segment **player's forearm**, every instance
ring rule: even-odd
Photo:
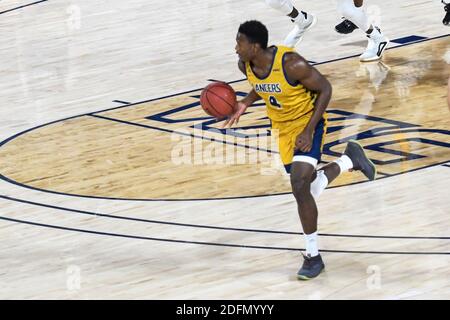
[[[254,102],[260,100],[261,98],[256,92],[253,88],[242,101],[244,103],[248,106],[252,105]]]
[[[321,91],[319,92],[314,104],[314,109],[313,114],[306,128],[307,131],[313,132],[319,122],[322,118],[324,113],[326,110],[331,99],[332,92],[332,88],[329,82],[327,80],[326,83],[323,87]]]

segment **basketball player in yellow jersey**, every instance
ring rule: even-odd
[[[376,172],[375,167],[366,156],[361,146],[355,142],[349,142],[343,156],[316,172],[316,167],[321,157],[321,151],[326,131],[326,110],[333,90],[327,79],[291,48],[280,46],[267,47],[268,32],[265,26],[258,21],[248,21],[240,25],[237,35],[236,51],[239,56],[239,68],[247,77],[253,89],[245,98],[237,103],[236,112],[226,120],[223,127],[231,127],[252,103],[262,98],[266,104],[267,112],[272,124],[272,128],[279,130],[279,150],[283,164],[290,175],[292,190],[298,205],[298,210],[306,241],[306,253],[303,264],[297,275],[298,279],[305,280],[316,277],[325,267],[318,250],[317,237],[317,209],[315,201],[328,184],[342,172],[350,170],[361,170],[369,179],[374,180]]]

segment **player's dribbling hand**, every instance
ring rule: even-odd
[[[308,131],[310,130],[305,129],[304,131],[297,136],[295,144],[296,149],[301,151],[304,152],[308,152],[311,150],[312,146],[312,132]]]
[[[244,102],[240,101],[239,101],[237,102],[236,103],[235,110],[236,110],[233,114],[229,116],[223,125],[222,128],[231,128],[231,127],[234,123],[238,124],[240,116],[245,112],[248,107]]]

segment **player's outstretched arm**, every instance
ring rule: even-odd
[[[235,108],[236,111],[226,120],[222,127],[223,128],[227,127],[230,128],[234,123],[238,124],[240,116],[246,111],[246,109],[256,101],[260,100],[261,98],[256,92],[255,90],[251,90],[247,95],[247,96],[240,101],[237,101]],[[245,63],[240,60],[239,59],[238,66],[242,73],[246,75],[245,68]]]

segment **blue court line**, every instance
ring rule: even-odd
[[[94,112],[95,114],[109,111],[132,106],[144,103],[151,102],[172,97],[190,93],[202,90],[204,88],[195,89],[175,94],[173,94],[157,98],[150,99],[136,102],[127,106],[121,106],[109,108],[102,110]],[[406,46],[413,45],[420,43],[439,39],[450,36],[450,33],[447,34],[421,40],[414,42],[403,44],[387,48],[386,50],[390,50],[395,49]],[[345,60],[361,56],[360,54],[356,54],[340,58],[333,59],[320,62],[313,64],[315,66]],[[248,79],[245,78],[232,81],[223,81],[230,84],[241,82]]]
[[[450,167],[450,164],[443,164],[443,166],[448,167]]]
[[[229,142],[222,140],[215,139],[197,135],[190,133],[185,133],[173,130],[141,124],[139,123],[131,122],[113,118],[102,116],[94,114],[89,114],[89,116],[106,120],[134,126],[166,132],[168,133],[172,133],[184,136],[188,136],[193,138],[197,138],[203,140],[236,146],[243,147],[247,149],[251,149],[259,151],[265,151],[263,152],[278,154],[278,152],[260,148],[250,146],[237,143]]]
[[[293,192],[286,192],[267,194],[256,195],[246,196],[238,196],[215,198],[205,198],[183,199],[176,199],[138,198],[126,198],[106,197],[89,195],[85,195],[73,194],[49,190],[39,188],[23,184],[13,180],[1,174],[0,175],[0,179],[17,186],[25,188],[32,190],[44,192],[53,194],[76,197],[80,198],[97,199],[111,200],[126,201],[136,201],[151,202],[155,201],[168,202],[180,202],[184,201],[188,202],[193,201],[214,201],[223,200],[246,199],[266,197],[278,196],[285,195],[289,195]],[[402,172],[384,176],[373,181],[362,181],[351,183],[344,185],[345,186],[349,186],[354,185],[365,183],[372,183],[384,179],[429,168],[441,165],[448,162],[447,160],[441,162],[426,166],[417,168]],[[326,188],[329,189],[338,188],[343,186],[333,186]]]
[[[128,102],[127,102],[119,100],[113,100],[112,102],[124,104],[128,105],[132,103]]]
[[[214,82],[223,82],[225,81],[214,79],[207,79],[207,81]]]
[[[17,10],[22,8],[37,4],[48,1],[49,0],[41,0],[39,1],[38,1],[24,5],[17,7],[7,10],[0,12],[0,14],[2,14]]]
[[[40,203],[32,201],[15,198],[3,195],[0,195],[0,198],[10,201],[22,203],[52,209],[70,212],[84,215],[104,217],[106,218],[124,220],[154,224],[170,225],[174,226],[185,227],[231,231],[257,233],[281,234],[286,235],[302,235],[305,233],[299,232],[293,232],[277,230],[252,229],[246,228],[223,227],[210,225],[205,225],[181,223],[167,221],[146,219],[122,216],[106,214],[101,213],[75,209]],[[449,240],[450,237],[432,236],[393,236],[361,235],[343,234],[323,233],[319,233],[320,236],[329,237],[354,238],[390,239],[415,240],[419,239],[424,240]]]
[[[421,40],[427,39],[427,37],[418,36],[414,35],[410,35],[412,36],[408,36],[395,39],[391,40],[391,42],[396,43],[403,44],[420,41]]]
[[[193,241],[177,239],[170,239],[150,237],[121,234],[91,230],[72,228],[55,225],[45,224],[22,220],[9,218],[0,216],[1,220],[37,226],[69,231],[99,235],[145,240],[175,243],[189,244],[206,245],[211,246],[230,247],[250,249],[260,249],[286,251],[304,251],[304,248],[280,247],[259,246],[253,245],[228,244],[211,242]],[[320,249],[321,252],[334,253],[346,253],[375,254],[405,255],[450,255],[450,252],[412,252],[402,251],[398,252],[394,251],[365,251],[343,250]]]

